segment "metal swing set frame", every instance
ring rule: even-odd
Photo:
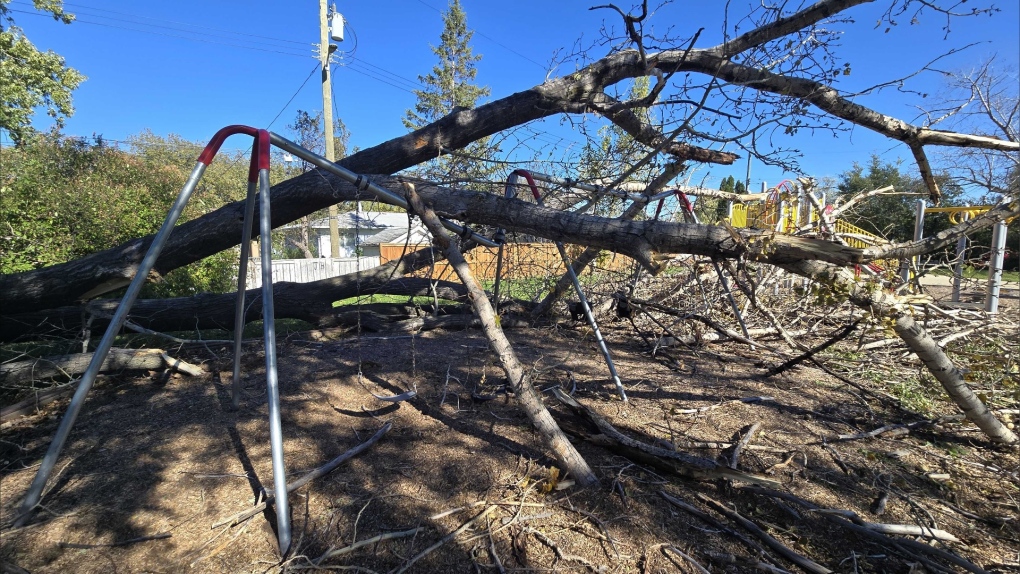
[[[88,394],[130,311],[178,220],[206,169],[212,162],[225,140],[235,133],[254,137],[249,169],[236,296],[233,351],[232,407],[239,408],[241,389],[240,371],[241,337],[244,324],[245,288],[256,197],[259,203],[259,229],[260,235],[263,312],[263,326],[268,396],[268,410],[278,542],[281,555],[287,555],[291,542],[290,514],[284,462],[283,441],[277,369],[271,260],[270,149],[275,146],[327,171],[354,185],[360,192],[369,191],[383,202],[407,208],[404,198],[373,183],[363,176],[350,171],[268,130],[241,125],[232,125],[219,130],[202,151],[192,172],[178,195],[161,227],[153,239],[79,382],[75,392],[21,505],[21,513],[14,523],[17,528],[27,523],[40,501],[45,487]],[[443,220],[444,226],[456,233],[489,247],[498,247],[497,243],[459,224]]]
[[[382,202],[409,209],[407,201],[402,197],[341,166],[270,131],[242,125],[232,125],[219,130],[210,140],[198,158],[195,166],[153,239],[77,386],[76,390],[21,505],[21,513],[14,522],[15,528],[25,525],[39,505],[43,492],[89,392],[129,313],[194,190],[226,139],[233,135],[247,135],[254,139],[250,161],[241,240],[234,324],[232,388],[232,407],[236,409],[240,406],[241,386],[240,367],[246,284],[256,200],[258,199],[263,311],[263,333],[266,362],[266,380],[273,482],[279,549],[282,557],[288,553],[291,543],[291,521],[284,459],[273,301],[270,182],[269,177],[271,147],[277,147],[337,176],[356,187],[359,192],[369,192]],[[516,197],[516,182],[519,177],[525,179],[538,205],[544,206],[535,179],[597,192],[607,191],[633,201],[651,202],[679,192],[670,191],[650,197],[613,190],[516,169],[507,181],[506,197]],[[563,243],[555,243],[583,307],[584,313],[596,336],[598,345],[622,400],[627,401],[626,393]],[[465,226],[443,219],[443,225],[456,234],[484,246],[500,250],[496,279],[497,299],[505,231],[499,228],[492,240]],[[685,208],[692,215],[688,201]]]

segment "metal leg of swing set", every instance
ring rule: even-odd
[[[578,297],[585,316],[592,329],[600,351],[604,358],[614,383],[623,402],[629,402],[621,380],[617,372],[610,353],[596,321],[578,278],[572,267],[570,260],[562,242],[555,242],[556,246]]]
[[[588,324],[592,328],[597,344],[610,372],[612,379],[623,402],[629,402],[625,390],[603,336],[595,319],[578,278],[572,267],[570,259],[562,242],[555,242],[556,246],[581,305]],[[508,198],[516,196],[515,186],[517,177],[524,177],[531,189],[534,198],[540,207],[544,207],[544,203],[536,185],[530,173],[525,170],[514,170],[508,180],[505,194]]]
[[[244,311],[244,291],[254,206],[256,182],[251,180],[257,164],[257,183],[261,198],[260,225],[262,244],[263,313],[266,355],[270,434],[279,543],[281,555],[285,555],[290,547],[291,531],[284,462],[275,341],[271,261],[268,149],[259,157],[259,141],[268,148],[269,142],[268,131],[264,136],[250,128],[231,126],[218,132],[203,153],[179,194],[142,260],[88,366],[79,382],[75,393],[21,505],[21,512],[12,526],[19,527],[27,523],[41,499],[43,491],[84,403],[109,352],[146,280],[204,172],[224,139],[233,133],[247,133],[256,137],[256,145],[253,151],[242,244],[235,326],[233,404],[236,409],[239,401],[240,341]]]
[[[152,242],[112,319],[104,335],[100,341],[86,370],[82,375],[72,399],[21,505],[21,514],[14,522],[14,527],[24,526],[40,501],[44,488],[88,394],[121,328],[125,322],[131,307],[141,290],[160,253],[203,173],[207,164],[198,162],[174,203],[165,220]]]

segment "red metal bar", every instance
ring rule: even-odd
[[[684,210],[689,214],[693,214],[693,208],[692,204],[686,194],[679,189],[676,190],[676,195],[678,199],[681,203]]]
[[[249,135],[255,138],[257,143],[259,136],[259,130],[250,126],[238,125],[232,125],[221,129],[211,138],[209,142],[200,155],[197,161],[206,165],[210,165],[222,144],[227,137],[239,133]],[[266,153],[268,158],[268,145]]]
[[[534,179],[529,171],[521,169],[517,169],[509,175],[514,176],[520,176],[525,178],[529,185],[531,189],[533,196],[536,201],[540,201],[540,194],[538,190],[537,185]]]
[[[653,219],[657,222],[659,218],[664,204],[664,197],[658,201],[657,205]],[[638,269],[641,269],[640,264],[638,264]]]

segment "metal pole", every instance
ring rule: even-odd
[[[1007,234],[1007,225],[1005,221],[999,221],[993,226],[992,249],[989,263],[990,267],[985,304],[985,311],[993,314],[998,312],[999,296],[1000,292]]]
[[[127,290],[77,387],[70,404],[43,459],[21,507],[22,514],[15,520],[13,527],[19,527],[25,524],[41,498],[42,492],[86,398],[130,310],[174,227],[207,165],[200,160],[196,165],[151,244]]]
[[[614,383],[623,402],[628,402],[625,390],[617,372],[610,353],[596,321],[592,313],[578,278],[572,267],[570,259],[562,242],[555,242],[556,246],[581,305],[585,316],[593,331],[599,349],[604,358]],[[523,176],[528,181],[534,198],[539,206],[545,206],[530,173],[524,170],[516,170],[510,174],[507,184],[507,196],[515,192],[513,187],[518,176]]]
[[[923,237],[923,229],[925,213],[925,204],[924,200],[918,199],[915,205],[915,217],[914,240],[917,241]],[[903,271],[902,277],[903,283],[909,283],[911,278],[911,268],[917,266],[919,262],[919,257],[914,256],[907,264]]]
[[[614,363],[598,325],[592,313],[578,278],[572,267],[570,260],[562,242],[554,242],[557,248],[578,297],[586,318],[594,333],[599,349],[605,360],[613,381],[623,402],[628,401],[623,385],[615,368]]]
[[[500,244],[497,251],[497,266],[495,276],[493,294],[493,302],[494,314],[498,315],[499,312],[501,275],[505,241],[505,230],[499,228],[495,233],[493,239]]]
[[[244,327],[245,305],[245,298],[247,283],[248,264],[250,255],[251,232],[254,210],[257,182],[249,180],[244,215],[237,287],[237,292],[235,300],[234,349],[232,385],[232,406],[235,411],[239,408],[241,390],[240,373],[242,333]]]
[[[967,237],[962,235],[958,240],[956,247],[956,262],[954,266],[954,278],[951,302],[959,302],[960,298],[965,254]],[[962,215],[960,223],[966,222],[969,218],[969,213],[965,211]]]
[[[327,0],[319,0],[320,39],[319,54],[322,69],[321,76],[323,111],[324,147],[326,159],[331,162],[335,161],[334,135],[330,65],[330,53],[334,47],[330,42]],[[335,203],[329,206],[330,257],[336,259],[340,257],[339,247],[338,210]]]
[[[281,414],[280,414],[275,335],[273,289],[271,259],[272,253],[269,170],[263,169],[259,170],[260,220],[260,236],[263,312],[263,324],[266,365],[267,395],[272,464],[279,544],[281,556],[286,556],[291,542],[290,515],[284,461]]]
[[[314,153],[274,133],[269,133],[272,144],[319,167],[336,175],[353,185],[360,191],[368,191],[374,194],[380,201],[408,210],[409,206],[404,198],[386,189],[379,186],[364,176],[357,174]],[[462,237],[467,237],[486,247],[498,248],[499,244],[461,225],[442,219],[443,226]]]

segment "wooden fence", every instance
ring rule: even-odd
[[[565,271],[555,243],[509,243],[504,246],[502,277],[513,279],[557,276]],[[496,272],[498,250],[493,248],[477,247],[464,255],[474,275],[479,280],[494,280]],[[630,258],[609,252],[604,252],[595,263],[600,269],[623,270],[633,268],[634,262]],[[425,248],[425,245],[381,244],[380,249],[380,259],[382,264],[399,258],[407,252]],[[450,265],[445,261],[437,261],[434,270],[426,268],[415,274],[419,276],[429,276],[444,280],[459,281]],[[568,257],[575,258],[584,250],[582,246],[567,245]]]
[[[406,245],[400,244],[380,244],[380,256],[353,258],[280,259],[272,261],[273,283],[284,282],[306,283],[369,269],[401,257],[406,252],[421,249],[426,245]],[[504,245],[502,277],[509,279],[537,278],[558,275],[564,272],[564,267],[554,243],[521,243]],[[497,265],[497,249],[478,247],[465,254],[474,276],[483,281],[494,281]],[[631,258],[604,251],[595,264],[601,269],[618,270],[632,269],[634,264]],[[426,268],[414,274],[459,282],[452,268],[446,261],[437,261],[434,269]],[[261,259],[253,258],[249,261],[246,289],[261,288]],[[567,245],[568,256],[574,258],[581,254],[583,247]]]
[[[377,255],[372,257],[349,258],[281,259],[272,261],[273,283],[286,282],[306,283],[353,273],[359,270],[366,270],[380,265],[380,259]],[[247,290],[262,287],[261,258],[252,258],[249,262],[246,285]]]

